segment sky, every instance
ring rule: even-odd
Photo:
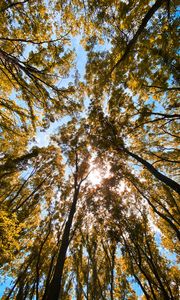
[[[54,133],[58,128],[60,126],[67,123],[70,119],[70,117],[66,116],[57,121],[53,123],[51,123],[50,127],[44,131],[41,131],[39,127],[36,134],[35,141],[29,145],[30,149],[33,146],[44,147],[48,146],[48,144],[50,140],[50,135]],[[71,42],[72,42],[72,46],[75,50],[77,56],[76,57],[76,66],[78,71],[81,76],[81,80],[83,80],[85,73],[85,67],[87,60],[87,54],[85,50],[83,48],[80,43],[81,36],[75,36],[77,37],[72,37]],[[167,256],[166,257],[168,258],[175,262],[176,258],[176,256],[172,253],[166,250],[165,252],[164,248],[160,245],[161,243],[161,237],[159,232],[156,232],[156,240],[160,247],[159,248],[162,254]],[[63,86],[68,86],[68,85],[71,80],[73,81],[75,70],[72,70],[69,77],[63,80],[62,81],[58,86],[58,87]],[[0,297],[1,297],[3,293],[5,288],[10,285],[11,281],[11,278],[6,278],[5,282],[4,283],[0,283]],[[142,292],[140,288],[136,283],[132,283],[132,285],[135,289],[138,295],[140,296]],[[96,181],[100,181],[98,171],[96,171],[96,174],[92,176],[92,183],[94,179],[94,177]],[[156,107],[156,111],[162,111],[163,108],[160,105]],[[110,50],[110,45],[106,44],[104,45],[106,46],[102,46],[101,45],[102,49],[105,47]],[[86,99],[85,106],[86,108],[88,105],[88,99]],[[154,100],[150,99],[147,102],[147,104],[152,102]],[[30,47],[29,49],[26,49],[27,53],[30,51]],[[101,50],[101,48],[98,49]],[[131,277],[130,280],[131,282]]]
[[[37,129],[35,140],[36,141],[29,144],[29,149],[33,146],[44,147],[48,146],[50,140],[50,136],[55,133],[60,126],[66,124],[72,117],[66,116],[55,122],[51,124],[49,128],[42,132],[40,128]],[[76,67],[81,77],[80,79],[83,80],[85,73],[85,67],[87,60],[87,53],[83,48],[80,43],[81,36],[75,36],[77,37],[72,37],[71,42],[72,42],[72,46],[75,50],[76,54]],[[152,230],[156,231],[156,240],[159,245],[160,252],[166,256],[166,257],[172,259],[175,263],[176,256],[163,248],[160,244],[161,244],[161,237],[159,231],[154,226]],[[99,177],[101,176],[98,171],[99,170],[95,170],[94,173],[90,174],[89,179],[93,185],[100,183],[102,178]],[[58,85],[58,87],[64,87],[68,86],[69,82],[74,81],[75,70],[72,70],[69,77],[61,81]],[[10,287],[12,280],[11,278],[7,277],[3,283],[0,283],[0,297],[2,296],[6,287]],[[138,284],[129,276],[129,281],[139,297],[142,295],[142,291]],[[110,49],[110,45],[100,46],[100,49],[95,50],[103,50],[107,46],[108,49]],[[85,108],[87,108],[89,103],[89,99],[86,99],[85,104]],[[146,104],[152,103],[153,99],[149,99]],[[155,109],[158,111],[163,110],[160,106]],[[26,49],[26,54],[28,53],[28,49]],[[122,185],[122,190],[124,188]],[[13,96],[14,98],[14,93]]]
[[[59,120],[52,123],[52,121],[50,127],[44,131],[43,130],[42,132],[40,128],[37,129],[36,137],[35,138],[35,142],[30,144],[30,148],[33,146],[44,147],[48,146],[50,139],[50,135],[52,135],[57,130],[59,126],[66,124],[67,122],[71,120],[70,116],[67,116],[63,117]],[[85,67],[87,60],[87,56],[86,51],[85,51],[80,43],[81,36],[71,37],[72,48],[74,48],[76,55],[76,60],[75,58],[76,66],[76,67],[81,77],[80,79],[83,80],[85,73]],[[74,68],[70,73],[69,77],[64,79],[59,83],[58,84],[58,88],[63,87],[68,87],[69,83],[74,80],[75,70]],[[86,101],[85,105],[89,105]]]
[[[66,116],[57,121],[53,123],[51,123],[50,127],[44,131],[41,131],[38,127],[35,138],[35,142],[31,142],[29,145],[29,149],[34,146],[40,147],[44,147],[48,146],[50,139],[50,135],[54,134],[58,127],[67,123],[71,118],[68,116]],[[85,73],[85,67],[87,60],[87,55],[80,43],[81,36],[76,36],[76,37],[72,37],[71,41],[72,43],[72,48],[74,48],[76,53],[76,66],[81,78],[82,81]],[[6,287],[10,287],[12,280],[10,277],[1,276],[1,278],[4,277],[4,282],[0,282],[0,296],[1,298],[3,294]],[[68,86],[69,82],[73,81],[74,79],[75,70],[72,70],[69,77],[65,79],[64,78],[58,86],[59,87],[63,86],[64,87]],[[24,56],[26,57],[31,49],[31,45],[30,47],[26,49]],[[14,99],[16,95],[12,92],[11,98]],[[87,106],[88,104],[86,101],[85,105]]]

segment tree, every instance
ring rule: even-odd
[[[25,135],[38,125],[48,126],[49,122],[53,122],[63,115],[67,113],[67,109],[75,109],[76,104],[72,97],[73,87],[58,87],[61,80],[67,76],[69,71],[72,66],[74,57],[72,50],[68,49],[69,37],[68,29],[64,26],[63,22],[53,22],[54,7],[47,6],[45,2],[38,0],[32,3],[31,1],[15,2],[8,5],[5,1],[1,2],[1,25],[0,40],[1,44],[0,53],[0,64],[1,88],[0,103],[2,108],[1,113],[1,123],[2,137],[5,137],[6,131],[14,134]],[[49,113],[53,110],[53,114]]]
[[[62,278],[64,266],[65,261],[70,240],[70,236],[72,229],[73,220],[76,212],[76,208],[83,181],[87,178],[88,174],[87,175],[88,164],[84,161],[88,158],[88,153],[85,147],[87,145],[83,139],[82,135],[80,140],[79,134],[83,132],[82,131],[75,133],[76,128],[74,124],[70,124],[69,129],[65,132],[62,131],[62,142],[66,142],[65,147],[66,147],[65,152],[68,157],[71,166],[75,168],[73,175],[74,179],[72,185],[73,185],[72,190],[72,202],[65,225],[62,236],[61,243],[60,247],[58,252],[57,259],[53,276],[49,286],[45,292],[43,299],[56,299],[58,300],[61,293],[62,285]],[[61,143],[61,139],[58,139],[58,143]],[[73,136],[70,135],[73,133]]]
[[[1,138],[0,153],[1,157],[0,168],[0,207],[1,211],[0,226],[0,244],[2,249],[0,257],[2,267],[1,278],[8,276],[13,280],[5,291],[1,299],[86,300],[135,300],[139,298],[149,300],[179,300],[177,258],[179,248],[179,197],[180,191],[178,167],[179,161],[178,144],[179,140],[178,129],[180,116],[176,97],[179,87],[178,37],[177,33],[178,17],[176,1],[160,0],[152,1],[99,1],[90,0],[54,1],[3,1],[0,5],[1,24],[0,35],[0,74],[1,82],[0,103],[1,107],[0,118]],[[75,62],[76,50],[72,46],[75,41],[82,44],[87,55],[84,79],[81,75],[82,71]],[[51,136],[47,147],[36,146],[36,133],[41,130],[46,138],[47,130],[55,121],[55,131]]]

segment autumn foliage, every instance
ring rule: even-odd
[[[179,271],[177,267],[180,235],[179,200],[180,191],[179,176],[179,123],[180,117],[178,100],[179,82],[178,6],[176,0],[95,0],[46,0],[0,0],[0,7],[0,171],[0,250],[1,280],[5,285],[1,299],[32,300],[101,300],[179,300]],[[37,142],[40,134],[47,141],[43,144]]]

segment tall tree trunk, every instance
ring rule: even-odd
[[[130,51],[133,47],[137,41],[139,37],[145,28],[147,24],[155,13],[162,5],[162,4],[166,2],[166,0],[157,0],[152,7],[151,7],[142,20],[142,21],[137,31],[133,37],[129,42],[127,45],[123,55],[121,57],[117,62],[112,68],[110,72],[110,75],[114,70],[114,69],[120,65],[123,60],[127,57]]]
[[[178,228],[172,221],[172,220],[178,224],[179,224],[173,217],[166,208],[164,205],[163,208],[165,211],[165,212],[169,213],[170,216],[168,216],[158,210],[152,202],[149,197],[146,196],[145,193],[143,193],[140,189],[131,179],[127,177],[128,179],[133,185],[144,199],[146,199],[148,203],[156,214],[158,215],[168,223],[172,228],[175,232],[179,240],[180,240],[180,233]]]
[[[0,172],[3,172],[8,170],[12,170],[18,168],[20,164],[24,164],[25,163],[30,159],[34,157],[38,156],[38,155],[40,151],[38,148],[34,149],[33,148],[32,152],[30,152],[14,159],[9,159],[4,163],[6,164],[0,165]]]
[[[40,266],[41,254],[44,246],[51,232],[51,219],[50,219],[47,233],[44,240],[42,242],[40,246],[40,247],[37,259],[36,266],[36,300],[40,299],[39,298],[39,288],[40,272]]]
[[[114,300],[114,276],[115,260],[115,253],[116,249],[117,248],[113,247],[111,255],[112,261],[111,266],[111,270],[110,285],[110,299],[113,300]]]
[[[66,255],[69,244],[70,231],[72,226],[73,218],[76,211],[76,206],[78,198],[79,193],[80,185],[76,185],[75,188],[72,205],[70,211],[67,222],[66,223],[62,238],[62,240],[56,264],[54,274],[49,287],[48,289],[47,296],[43,297],[43,300],[58,300],[60,296],[62,279],[63,272]]]
[[[159,172],[156,168],[152,167],[154,166],[139,156],[131,152],[125,148],[123,148],[123,151],[127,154],[134,158],[144,166],[145,166],[148,171],[158,179],[164,183],[166,185],[175,191],[179,194],[180,194],[180,185],[176,182],[168,177]]]
[[[46,299],[49,285],[50,284],[50,280],[53,269],[53,265],[56,254],[57,253],[54,253],[51,258],[50,265],[47,276],[45,283],[45,288],[44,293],[42,299]]]

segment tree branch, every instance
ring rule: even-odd
[[[125,59],[128,55],[130,51],[137,41],[139,37],[143,31],[147,24],[154,14],[162,5],[162,4],[166,2],[165,0],[157,0],[155,3],[149,10],[144,17],[137,31],[133,37],[128,44],[126,48],[124,53],[114,66],[112,68],[110,72],[110,75],[121,63],[121,62],[125,60]]]
[[[6,12],[5,11],[18,5],[22,5],[27,2],[29,2],[29,0],[25,0],[21,2],[19,1],[20,2],[15,2],[10,4],[4,8],[3,7],[0,11],[0,13]]]

